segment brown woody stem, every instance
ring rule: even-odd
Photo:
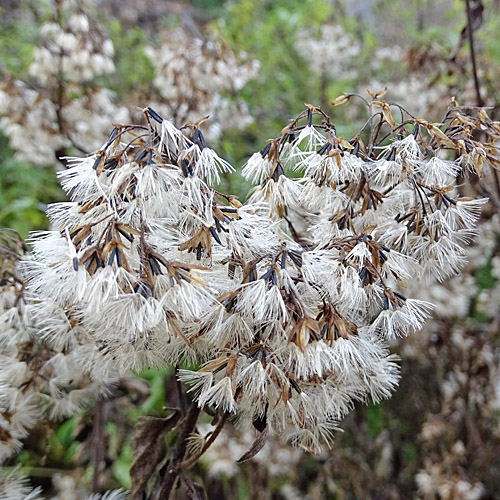
[[[188,439],[194,430],[201,410],[198,406],[196,402],[192,402],[185,417],[180,433],[176,441],[175,446],[170,459],[162,468],[158,479],[149,500],[168,500],[175,488],[182,470],[181,464],[185,455],[187,447]]]
[[[475,54],[474,42],[472,22],[472,18],[470,4],[470,0],[465,0],[466,5],[467,23],[467,29],[469,41],[473,75],[477,102],[477,106],[483,106],[483,101],[480,92],[480,87],[477,72],[477,68]]]

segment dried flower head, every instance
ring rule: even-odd
[[[476,146],[469,129],[456,124],[462,110],[457,107],[447,129],[411,117],[397,126],[390,105],[372,92],[373,121],[380,121],[365,146],[361,133],[349,141],[338,135],[326,113],[310,105],[245,165],[244,174],[258,183],[245,206],[233,196],[222,194],[213,187],[221,173],[234,169],[210,148],[196,125],[179,130],[149,107],[143,110],[148,124],[116,126],[105,145],[95,155],[73,160],[69,169],[59,174],[72,202],[53,205],[48,214],[55,229],[34,236],[34,259],[26,263],[30,291],[37,297],[39,309],[57,307],[68,319],[46,325],[46,333],[55,339],[74,340],[86,367],[95,377],[169,363],[203,363],[199,370],[181,370],[180,379],[188,383],[200,407],[214,407],[225,413],[235,413],[261,430],[267,427],[312,452],[330,440],[338,422],[359,401],[388,398],[399,380],[396,357],[388,351],[387,340],[419,330],[433,307],[427,302],[407,297],[404,289],[409,281],[442,278],[458,271],[464,260],[464,246],[472,237],[483,200],[466,199],[457,194],[454,180],[463,167],[463,161],[440,159],[444,148],[466,153]],[[299,178],[286,174],[291,169],[302,174]]]

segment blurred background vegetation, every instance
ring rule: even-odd
[[[29,231],[49,227],[44,213],[48,203],[64,199],[55,174],[66,166],[65,156],[89,153],[103,143],[119,116],[139,120],[141,108],[148,105],[173,115],[184,106],[189,120],[203,118],[207,101],[226,108],[226,115],[210,116],[217,128],[207,132],[211,146],[238,168],[254,152],[261,149],[309,102],[332,114],[339,135],[351,137],[364,121],[363,107],[331,108],[330,103],[338,94],[390,88],[385,98],[398,102],[417,115],[439,122],[452,96],[461,104],[490,105],[492,118],[498,119],[500,94],[500,4],[499,0],[470,1],[479,85],[475,87],[466,24],[465,0],[211,0],[173,1],[117,0],[74,2],[30,0],[25,2],[3,0],[0,4],[0,162],[0,227],[11,227],[27,238]],[[500,498],[499,409],[480,402],[475,391],[487,398],[499,391],[498,363],[498,278],[495,274],[499,238],[490,231],[468,271],[473,281],[463,308],[440,315],[416,343],[393,347],[402,354],[402,383],[392,400],[382,404],[358,408],[344,422],[332,450],[316,458],[273,442],[252,461],[236,466],[242,438],[228,434],[194,471],[207,487],[209,498],[229,499],[416,498],[470,499]],[[56,499],[77,498],[79,484],[89,483],[93,474],[88,440],[97,418],[105,422],[104,441],[107,464],[98,487],[130,487],[131,428],[141,415],[160,415],[165,407],[176,406],[175,384],[169,371],[149,371],[134,380],[122,380],[114,397],[83,413],[31,436],[18,460],[34,483],[52,487]],[[62,25],[61,8],[84,13],[101,38],[112,40],[114,67],[77,80],[60,73],[59,79],[42,82],[33,64],[37,48],[51,46],[43,26],[55,20]],[[190,44],[207,44],[209,57],[230,68],[219,73],[222,79],[243,78],[243,85],[221,83],[218,87],[181,89],[172,98],[169,58],[184,57]],[[43,122],[44,112],[27,116],[45,99],[68,113],[52,127]],[[249,187],[235,176],[223,179],[223,189],[245,198]],[[109,109],[91,108],[91,99],[100,89],[111,90]],[[90,124],[99,113],[103,134],[90,137],[81,126],[88,116]],[[457,366],[466,371],[469,378],[458,377]],[[72,108],[78,100],[84,102],[83,111]],[[460,387],[450,397],[452,381]],[[485,345],[491,352],[492,360],[485,359]]]

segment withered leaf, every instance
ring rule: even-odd
[[[346,94],[342,94],[333,100],[331,103],[332,106],[338,106],[346,103],[350,100],[351,96],[352,95]]]
[[[440,129],[434,124],[428,124],[427,128],[430,134],[436,138],[437,140],[441,142],[446,146],[450,148],[456,148],[456,146],[454,142]]]
[[[175,427],[180,417],[180,412],[176,411],[166,418],[148,417],[141,417],[136,424],[133,440],[133,462],[130,470],[131,482],[131,500],[142,500],[144,490],[148,482],[156,467],[162,460],[165,456],[165,444],[163,435]]]
[[[383,115],[386,121],[393,127],[395,126],[395,121],[393,117],[391,112],[390,107],[387,103],[384,102],[382,108]]]
[[[387,86],[382,89],[376,92],[373,92],[369,90],[367,90],[368,94],[375,100],[381,98],[379,97],[383,97],[387,92],[388,88]]]
[[[484,158],[482,154],[475,152],[477,154],[474,154],[473,159],[473,166],[475,171],[479,178],[482,178],[483,176]]]
[[[241,463],[250,459],[254,457],[258,452],[262,450],[266,443],[268,432],[267,427],[263,432],[259,433],[257,437],[249,450],[237,460],[237,463]]]
[[[229,200],[230,205],[237,209],[242,207],[243,206],[242,204],[235,195],[232,195],[228,197],[228,202]]]

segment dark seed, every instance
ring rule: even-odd
[[[117,127],[114,127],[109,137],[108,142],[110,145],[117,136],[119,131]]]
[[[458,204],[457,203],[455,200],[444,194],[442,196],[450,203],[454,205]]]
[[[281,265],[281,269],[285,269],[286,267],[286,258],[287,254],[286,252],[282,252],[281,256],[281,260],[280,265]]]
[[[289,382],[291,386],[294,389],[300,394],[302,392],[297,382],[293,379],[289,378]]]
[[[339,331],[336,325],[334,325],[334,340],[338,340],[341,336]]]
[[[97,156],[94,162],[93,167],[94,170],[97,170],[98,166],[99,166],[102,159],[102,156]]]
[[[388,310],[389,306],[389,301],[387,295],[384,295],[383,309],[386,310]]]
[[[325,338],[323,337],[327,334],[328,328],[328,327],[327,323],[325,323],[322,328],[320,334],[321,338]]]
[[[202,149],[207,147],[207,144],[201,131],[200,132],[198,128],[199,136],[199,140]]]
[[[210,227],[209,230],[213,237],[219,245],[222,245],[221,241],[217,232],[214,227]]]
[[[273,269],[270,269],[265,273],[261,277],[262,280],[267,281],[269,279],[270,279],[271,274],[272,270]]]
[[[152,108],[148,107],[147,110],[148,114],[155,120],[159,123],[161,124],[163,122],[163,118],[155,111]]]
[[[394,147],[393,146],[387,154],[386,153],[385,159],[388,161],[395,161],[396,155],[396,148]]]
[[[140,163],[141,160],[146,156],[147,152],[148,151],[144,150],[140,153],[138,154],[135,160],[136,163]]]
[[[291,259],[298,267],[302,267],[302,255],[298,252],[292,250],[288,252]]]
[[[256,281],[256,273],[254,269],[251,269],[249,275],[249,281],[252,282]]]
[[[222,207],[219,209],[223,212],[229,213],[233,213],[233,214],[237,213],[237,209],[226,207]]]
[[[189,283],[191,283],[191,279],[182,274],[178,272],[176,274],[177,279],[183,280]]]
[[[373,280],[371,273],[364,267],[359,273],[359,276],[363,287],[367,285],[368,283],[372,284]]]
[[[317,152],[317,154],[321,155],[325,154],[329,154],[332,148],[332,144],[328,142],[327,141]]]
[[[159,265],[155,258],[151,256],[148,256],[148,260],[150,267],[151,271],[153,274],[154,275],[161,275],[163,274]]]
[[[122,229],[118,227],[117,228],[118,232],[128,240],[129,242],[133,242],[133,235],[132,235],[128,233]]]
[[[269,152],[271,147],[271,143],[268,143],[260,152],[262,158],[266,158],[265,157]]]
[[[197,143],[199,139],[199,133],[200,133],[198,128],[196,128],[193,135],[192,139],[193,143]]]
[[[115,257],[117,253],[117,249],[116,247],[112,250],[110,258],[108,262],[108,265],[111,266],[113,265]]]
[[[105,168],[110,170],[115,168],[118,164],[118,160],[115,158],[111,158],[107,160],[106,159],[104,166]]]
[[[273,285],[276,286],[277,284],[277,275],[275,270],[273,268],[271,275],[271,280]]]

